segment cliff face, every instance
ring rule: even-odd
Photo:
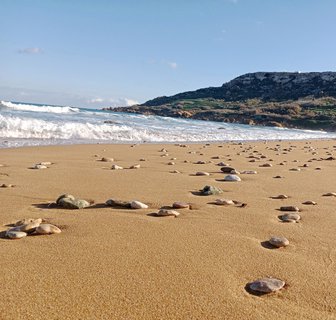
[[[224,84],[220,87],[211,87],[182,93],[167,97],[159,97],[148,101],[141,105],[152,106],[156,106],[169,103],[182,99],[190,99],[209,98],[222,99],[228,101],[237,101],[257,98],[266,101],[274,101],[295,100],[309,96],[316,98],[327,97],[336,97],[336,72],[315,72],[307,73],[275,72],[259,72],[255,73],[249,73],[238,77]]]
[[[224,84],[220,87],[211,87],[182,93],[167,97],[159,97],[148,101],[143,104],[129,107],[111,108],[104,109],[116,112],[126,112],[173,117],[186,118],[255,125],[277,126],[308,129],[336,131],[336,72],[291,73],[287,72],[257,72],[240,76]]]

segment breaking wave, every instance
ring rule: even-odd
[[[65,107],[61,106],[38,105],[29,104],[15,103],[7,101],[0,101],[0,108],[8,108],[20,111],[25,111],[40,112],[64,114],[65,113],[73,113],[78,112],[81,110],[79,108],[67,107],[66,105]]]

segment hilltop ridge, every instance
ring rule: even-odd
[[[311,129],[336,130],[336,72],[310,72],[306,73],[294,72],[257,72],[245,74],[235,78],[219,87],[210,87],[181,93],[171,96],[157,97],[142,104],[129,107],[105,108],[105,110],[176,117],[255,125],[265,125]]]

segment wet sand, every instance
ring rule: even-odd
[[[7,230],[6,225],[24,218],[42,218],[60,227],[63,233],[47,236],[31,236],[18,240],[0,239],[1,268],[0,319],[279,319],[336,319],[336,246],[336,218],[335,211],[336,197],[324,197],[325,193],[336,192],[336,160],[320,160],[336,155],[336,140],[303,142],[291,141],[214,144],[191,144],[187,147],[175,145],[90,145],[0,149],[0,184],[14,184],[14,188],[1,188],[0,231]],[[244,289],[247,283],[268,275],[286,281],[286,287],[276,293],[260,296],[252,295]],[[78,197],[95,201],[94,206],[81,210],[68,210],[48,205],[63,193],[70,193]],[[241,182],[221,182],[225,175],[216,164],[222,161],[239,170],[257,170],[257,174],[240,174]],[[176,201],[192,203],[192,209],[178,209],[180,216],[176,218],[152,216],[163,206],[169,206]],[[110,198],[129,201],[140,200],[151,208],[137,210],[107,207],[103,204]],[[300,223],[284,223],[279,220],[280,206],[296,206],[300,208]],[[284,236],[291,242],[286,248],[271,249],[266,242],[273,235]],[[225,193],[215,196],[200,196],[197,192],[207,184],[221,188]],[[246,207],[214,205],[213,201],[219,198],[231,199],[246,203]],[[42,161],[54,162],[48,169],[34,170],[28,168]],[[286,194],[290,198],[282,200],[269,198],[281,194]],[[208,171],[211,176],[194,176],[197,171]],[[114,162],[101,162],[101,156],[114,158]],[[124,170],[111,170],[112,163],[122,166]],[[317,205],[302,205],[307,200],[317,201]],[[135,164],[141,164],[141,169],[125,169]],[[270,162],[273,167],[259,167]],[[168,156],[161,152],[162,147],[167,150]],[[289,171],[299,167],[302,171]],[[206,164],[195,164],[204,160]],[[181,173],[170,173],[176,169]]]

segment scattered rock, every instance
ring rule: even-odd
[[[172,205],[173,208],[178,209],[189,208],[190,206],[190,204],[189,203],[179,202],[174,202]]]
[[[196,172],[196,176],[210,176],[210,173],[201,171],[200,172]]]
[[[57,198],[56,203],[57,204],[59,205],[59,201],[63,199],[64,198],[68,198],[72,200],[75,200],[75,197],[73,195],[69,194],[63,194],[61,195]]]
[[[35,219],[29,218],[25,218],[27,219],[23,219],[18,221],[13,225],[16,226],[20,226],[25,225],[36,222],[41,223],[42,223],[42,219],[41,218]]]
[[[20,228],[20,231],[30,234],[34,232],[39,225],[41,224],[42,220],[43,219],[37,219],[29,223],[21,225],[16,228]]]
[[[234,168],[229,166],[225,166],[220,169],[223,173],[230,173],[234,170],[236,169]]]
[[[27,233],[19,231],[15,231],[10,229],[6,233],[6,237],[10,238],[11,239],[20,239],[27,236]]]
[[[299,212],[300,210],[298,207],[294,206],[282,206],[281,208],[280,206],[280,211],[286,211]]]
[[[334,192],[331,192],[323,194],[323,196],[331,196],[336,197],[336,193]]]
[[[130,206],[133,209],[147,209],[148,207],[149,206],[139,201],[133,200],[135,201],[131,201]]]
[[[112,158],[102,157],[101,160],[103,162],[112,162],[115,160]]]
[[[233,200],[225,199],[216,199],[215,201],[216,205],[233,205],[235,204]]]
[[[39,164],[35,164],[32,168],[33,169],[47,169],[48,167],[44,165]]]
[[[278,176],[274,176],[274,178],[279,179],[283,178],[283,176],[277,175]]]
[[[77,199],[73,196],[68,194],[63,194],[56,200],[56,204],[64,208],[69,209],[80,209],[85,208],[90,206],[90,204],[88,201],[81,199]]]
[[[182,173],[180,171],[176,170],[172,171],[170,172],[172,173]]]
[[[259,167],[272,167],[272,164],[268,163],[264,163],[266,164],[259,165]]]
[[[171,161],[172,162],[168,162],[168,165],[175,165],[175,162]]]
[[[3,188],[11,188],[15,186],[11,184],[10,184],[1,184],[0,187]]]
[[[239,176],[231,174],[230,174],[226,176],[225,176],[223,180],[225,181],[236,182],[237,182],[241,181],[241,178]]]
[[[299,168],[293,168],[289,169],[289,171],[301,171],[301,169]]]
[[[114,199],[111,199],[107,200],[105,204],[108,206],[117,207],[131,208],[131,203],[126,201],[118,200]]]
[[[221,189],[214,186],[207,186],[209,185],[206,186],[201,190],[200,191],[202,195],[215,195],[223,193],[223,191]]]
[[[45,166],[51,165],[54,163],[50,162],[41,162],[36,165]]]
[[[280,217],[280,219],[284,222],[293,222],[291,223],[298,222],[301,218],[301,216],[299,214],[295,213],[287,213],[289,214],[285,214]]]
[[[160,209],[158,213],[157,212],[157,216],[172,216],[176,217],[180,215],[180,213],[174,210],[166,209]]]
[[[288,199],[288,196],[284,194],[279,194],[281,195],[273,196],[272,199]]]
[[[137,164],[130,166],[130,169],[139,169],[140,168],[140,164]]]
[[[277,291],[281,289],[285,286],[285,282],[281,280],[274,278],[261,278],[263,279],[258,279],[248,284],[249,289],[255,292],[260,293],[269,293]]]
[[[122,170],[123,168],[123,167],[116,165],[112,165],[111,169],[114,170]]]
[[[51,234],[56,234],[61,233],[61,231],[58,227],[51,224],[40,224],[36,229],[35,233],[38,234],[42,235]]]
[[[276,248],[284,247],[289,245],[289,240],[284,237],[278,237],[274,236],[270,238],[269,243],[273,246],[278,247]]]
[[[249,170],[244,170],[246,171],[242,171],[241,174],[257,174],[257,171]]]
[[[317,205],[317,203],[315,201],[309,200],[304,202],[301,204],[308,205]]]

